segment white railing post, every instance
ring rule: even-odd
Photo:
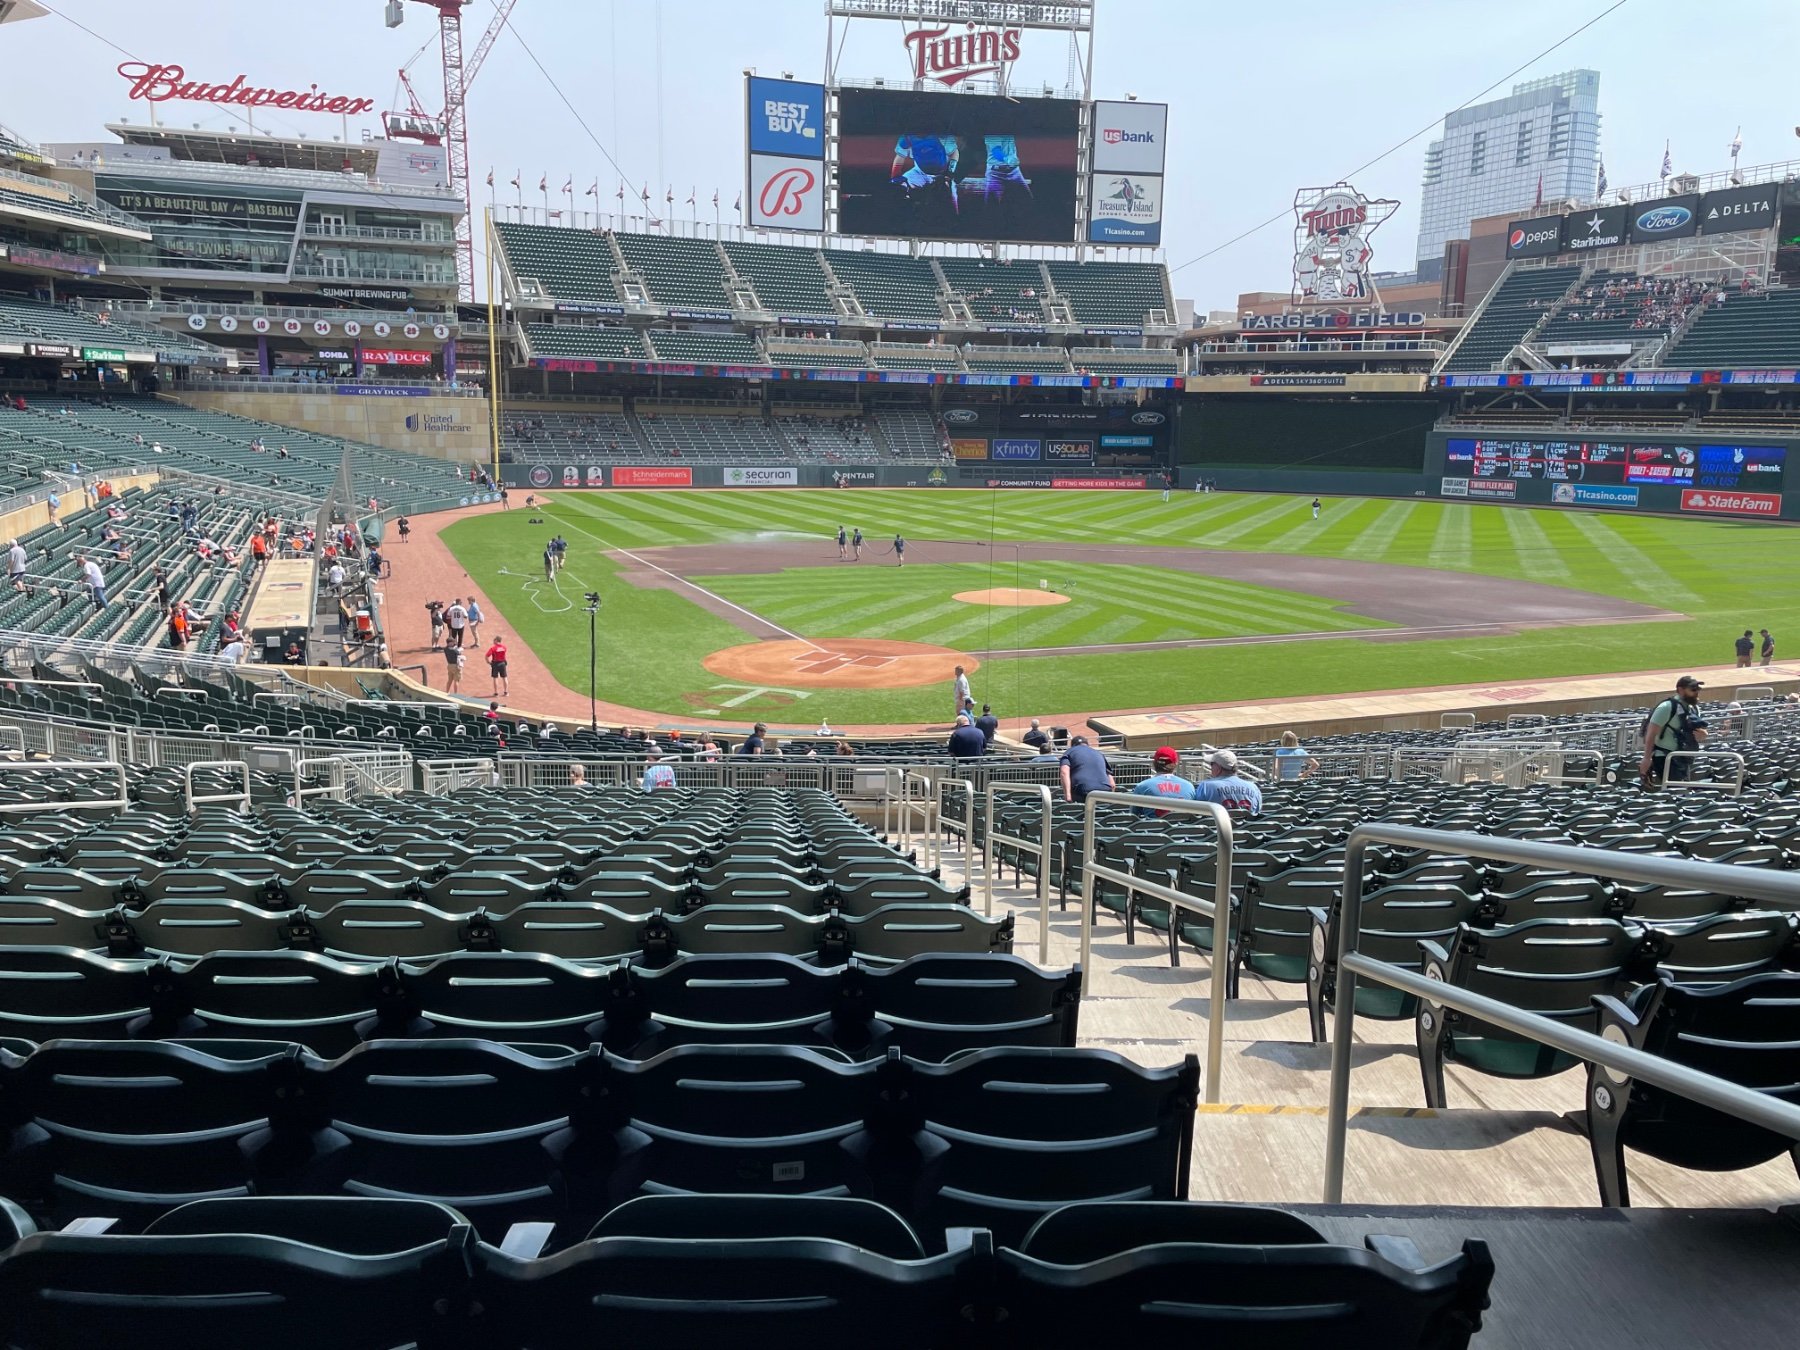
[[[251,767],[243,760],[195,760],[184,765],[184,796],[186,813],[192,814],[199,805],[229,802],[239,802],[240,810],[248,812],[251,806]],[[200,795],[195,793],[194,780],[196,770],[216,770],[227,771],[241,777],[242,789],[236,791]]]
[[[1038,860],[1037,883],[1040,928],[1039,965],[1047,965],[1049,929],[1049,869],[1053,851],[1052,828],[1052,799],[1048,785],[995,783],[990,780],[986,790],[986,815],[983,854],[983,891],[985,916],[992,917],[995,884],[999,866],[996,844],[1010,844],[1020,852],[1036,854]],[[1033,797],[1038,801],[1040,816],[1039,838],[1034,841],[1021,836],[999,833],[996,828],[996,794],[1011,794]]]
[[[1098,877],[1170,905],[1171,941],[1178,941],[1179,910],[1186,908],[1212,918],[1212,948],[1205,1098],[1210,1104],[1219,1102],[1230,955],[1231,887],[1234,833],[1229,813],[1218,803],[1155,798],[1155,809],[1166,816],[1209,816],[1217,830],[1218,848],[1214,858],[1214,899],[1209,901],[1101,864],[1095,860],[1094,833],[1097,805],[1112,803],[1143,809],[1146,798],[1128,792],[1091,793],[1086,800],[1082,862],[1082,904],[1080,961],[1085,998],[1090,977],[1094,879]]]

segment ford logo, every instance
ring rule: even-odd
[[[1132,415],[1131,422],[1137,425],[1161,425],[1165,420],[1165,416],[1161,412],[1153,411],[1141,411]]]
[[[1647,233],[1664,232],[1681,228],[1692,218],[1692,213],[1685,207],[1671,206],[1654,209],[1646,212],[1637,219],[1637,229]]]
[[[948,423],[959,423],[964,424],[976,422],[980,416],[976,410],[964,408],[947,409],[943,414],[943,420]]]

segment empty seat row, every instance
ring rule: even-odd
[[[883,905],[864,915],[806,915],[780,905],[712,905],[686,914],[631,914],[596,902],[550,901],[521,904],[507,913],[442,911],[414,901],[344,901],[325,911],[271,912],[229,901],[160,901],[141,911],[91,911],[36,898],[0,899],[0,938],[18,947],[62,946],[127,957],[149,953],[197,956],[219,951],[314,951],[353,958],[416,959],[462,951],[540,952],[578,961],[615,961],[629,956],[657,966],[682,953],[780,953],[837,965],[852,955],[875,961],[892,961],[927,952],[1010,952],[1014,918],[989,919],[959,905]]]
[[[202,1200],[175,1209],[138,1234],[39,1231],[0,1201],[0,1239],[15,1238],[0,1256],[0,1339],[20,1350],[81,1350],[117,1342],[123,1327],[135,1342],[197,1350],[313,1350],[325,1335],[340,1350],[482,1346],[494,1350],[588,1350],[595,1345],[855,1345],[873,1350],[982,1345],[997,1350],[1121,1341],[1292,1350],[1332,1344],[1402,1350],[1463,1350],[1480,1325],[1495,1267],[1484,1243],[1467,1239],[1458,1253],[1430,1263],[1405,1239],[1368,1236],[1361,1248],[1331,1243],[1305,1219],[1271,1208],[1146,1201],[1081,1203],[1052,1209],[1009,1243],[986,1230],[967,1232],[935,1256],[899,1213],[861,1198],[648,1195],[608,1211],[582,1240],[546,1257],[535,1233],[519,1232],[500,1245],[480,1240],[465,1216],[449,1205],[385,1198]]]
[[[362,1040],[456,1036],[585,1047],[595,1042],[635,1059],[688,1043],[755,1043],[824,1046],[860,1060],[896,1047],[913,1057],[938,1061],[965,1050],[1003,1045],[1070,1046],[1076,1044],[1080,972],[1045,972],[1024,959],[1000,954],[930,954],[888,966],[856,961],[825,969],[787,956],[684,956],[659,969],[626,964],[603,970],[537,954],[461,953],[425,963],[349,962],[308,952],[224,952],[191,960],[116,960],[69,948],[0,949],[0,1037],[36,1042],[58,1039],[290,1040],[323,1055],[340,1055]]]
[[[283,1043],[230,1043],[218,1052],[174,1042],[50,1042],[22,1055],[0,1049],[0,1189],[41,1224],[98,1216],[135,1230],[190,1199],[254,1195],[383,1196],[455,1204],[492,1241],[517,1222],[554,1223],[565,1242],[579,1236],[613,1205],[638,1194],[852,1195],[883,1201],[932,1234],[965,1224],[992,1228],[1001,1241],[1017,1241],[1036,1218],[1061,1204],[1088,1199],[1165,1199],[1185,1197],[1199,1074],[1197,1059],[1146,1069],[1106,1050],[1001,1048],[975,1051],[940,1066],[899,1055],[856,1063],[808,1048],[685,1045],[645,1059],[471,1040],[366,1042],[334,1060]]]

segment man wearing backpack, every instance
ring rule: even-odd
[[[1667,758],[1672,752],[1697,750],[1706,738],[1705,722],[1697,717],[1696,711],[1704,683],[1693,676],[1683,676],[1677,683],[1675,694],[1661,701],[1646,718],[1642,728],[1643,748],[1639,769],[1642,782],[1648,787],[1664,782],[1665,772],[1668,781],[1686,781],[1690,775],[1693,760],[1685,758],[1669,763]]]

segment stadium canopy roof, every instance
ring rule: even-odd
[[[279,137],[243,131],[216,131],[109,122],[106,129],[128,144],[166,147],[174,159],[209,163],[336,172],[348,169],[374,178],[379,154],[379,144]]]

